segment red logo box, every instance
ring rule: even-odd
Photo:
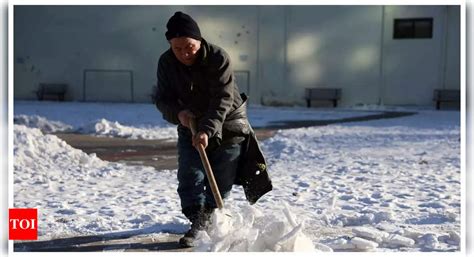
[[[9,209],[9,240],[37,240],[37,209],[16,208],[14,209]]]

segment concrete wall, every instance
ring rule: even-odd
[[[251,83],[247,83],[246,74],[237,72],[242,84],[243,91],[247,91],[247,84],[256,85],[256,69],[257,49],[255,45],[257,34],[257,7],[233,6],[211,6],[187,7],[165,6],[66,6],[60,7],[34,6],[16,6],[14,18],[15,99],[35,99],[34,92],[39,82],[65,82],[69,84],[68,100],[84,100],[84,70],[91,69],[107,71],[101,74],[97,71],[93,74],[87,73],[85,100],[106,101],[131,101],[129,76],[121,72],[112,72],[116,70],[133,70],[133,100],[137,102],[150,101],[151,88],[155,84],[157,61],[161,53],[168,49],[169,45],[164,36],[166,22],[177,9],[191,14],[198,22],[205,38],[225,48],[232,57],[235,70],[249,71]],[[98,90],[99,82],[103,83]],[[107,91],[110,95],[104,95]]]
[[[447,24],[446,51],[446,56],[444,76],[445,76],[445,82],[443,88],[452,89],[460,89],[460,47],[461,49],[460,40],[460,7],[450,6],[446,7],[448,19],[447,20]]]
[[[87,101],[127,101],[150,102],[151,87],[156,83],[156,67],[158,58],[169,46],[164,36],[166,22],[175,11],[181,10],[193,16],[200,26],[203,35],[208,41],[220,45],[230,54],[241,91],[248,93],[252,103],[277,104],[304,104],[304,87],[342,87],[343,98],[340,104],[347,106],[358,104],[406,104],[431,105],[432,90],[436,88],[459,88],[459,44],[460,40],[459,7],[453,6],[235,6],[14,6],[14,99],[34,99],[38,82],[65,82],[70,85],[66,100]],[[393,18],[434,17],[434,33],[432,39],[393,40]],[[84,79],[85,69],[96,69]]]
[[[445,43],[451,41],[446,38],[448,19],[447,6],[392,6],[386,8],[385,14],[383,78],[383,103],[391,105],[428,105],[432,104],[433,89],[443,88],[444,75],[444,71],[446,64],[446,48]],[[414,17],[433,17],[433,38],[429,39],[415,39],[393,40],[393,18],[412,18]],[[459,63],[459,59],[455,60],[450,60]],[[459,84],[454,87],[459,89]],[[452,24],[455,19],[451,19]]]
[[[329,6],[325,7],[311,6],[296,6],[290,8],[290,12],[288,24],[288,49],[287,54],[288,66],[288,83],[294,86],[293,97],[301,99],[304,94],[304,87],[323,87],[342,88],[342,105],[351,105],[359,103],[376,104],[378,99],[377,95],[380,76],[379,72],[380,58],[381,6]]]
[[[295,89],[287,83],[287,69],[286,54],[287,34],[286,36],[287,12],[288,8],[283,6],[263,6],[258,8],[259,27],[258,46],[258,57],[257,86],[259,93],[260,100],[266,104],[290,103],[295,100],[289,97]]]
[[[151,9],[144,7],[126,7],[102,6],[92,7],[83,6],[53,7],[39,6],[35,7],[21,6],[16,6],[14,11],[15,55],[15,67],[27,65],[26,69],[15,69],[15,98],[33,98],[33,94],[26,94],[36,88],[38,82],[66,82],[70,85],[67,99],[76,100],[83,100],[83,70],[88,69],[117,70],[134,70],[135,101],[149,101],[148,95],[154,80],[156,65],[156,60],[160,53],[166,49],[165,41],[160,43],[164,29],[159,25],[165,22],[171,11],[158,8]],[[123,90],[124,84],[117,87],[113,85],[119,80],[110,75],[103,81],[110,82],[101,86],[107,88],[101,90],[113,94],[117,90]],[[19,64],[18,58],[28,60],[26,64]],[[34,65],[35,71],[28,68]],[[22,76],[29,78],[21,81]],[[119,77],[124,75],[115,73]],[[21,85],[17,83],[20,78]]]

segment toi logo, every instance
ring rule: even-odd
[[[9,240],[37,240],[37,209],[24,209],[16,208],[14,209],[9,209]]]

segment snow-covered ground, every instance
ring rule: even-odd
[[[201,234],[199,250],[256,250],[286,251],[308,249],[343,251],[460,251],[460,113],[456,111],[435,111],[419,109],[417,115],[394,119],[367,121],[278,131],[275,136],[261,143],[268,162],[274,189],[250,208],[240,187],[235,187],[231,196],[226,202],[226,209],[233,214],[231,219],[216,215],[213,233]],[[39,208],[39,239],[47,239],[67,236],[117,232],[136,234],[184,233],[188,227],[187,221],[180,211],[175,170],[157,171],[150,167],[129,166],[100,160],[93,154],[89,155],[68,145],[56,136],[45,133],[54,131],[58,127],[84,128],[83,123],[102,119],[126,125],[137,137],[146,138],[142,133],[152,130],[158,134],[175,128],[167,125],[152,105],[16,102],[14,112],[18,122],[30,126],[14,125],[14,207]],[[368,114],[356,110],[250,107],[249,112],[253,125],[288,119],[294,120],[350,117]],[[42,131],[31,127],[45,125],[49,128]]]
[[[153,104],[104,103],[58,102],[14,101],[15,123],[39,129],[46,133],[57,132],[72,132],[105,136],[111,136],[135,139],[177,139],[176,126],[170,124],[163,120],[161,114]],[[381,111],[368,110],[364,111],[344,110],[317,110],[299,107],[289,108],[281,108],[257,106],[251,105],[248,109],[249,119],[253,127],[262,127],[282,121],[295,120],[325,120],[364,116],[379,113]]]

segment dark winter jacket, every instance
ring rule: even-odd
[[[188,109],[194,113],[197,117],[197,129],[206,133],[210,140],[214,138],[219,141],[223,139],[222,126],[227,115],[241,105],[242,101],[236,85],[229,56],[223,49],[207,42],[203,38],[197,61],[191,66],[187,66],[179,62],[173,53],[171,49],[162,54],[159,60],[157,74],[157,90],[155,99],[157,108],[162,112],[164,119],[174,124],[179,124],[178,114],[181,110]]]
[[[245,139],[241,146],[243,147],[237,171],[236,179],[234,183],[243,187],[247,200],[252,204],[256,203],[259,198],[268,192],[272,190],[272,184],[268,174],[268,168],[263,154],[260,148],[255,134],[248,121],[246,112],[247,106],[247,98],[245,94],[242,94],[243,104],[228,116],[229,121],[224,122],[224,131],[229,131],[233,133],[237,133],[239,127],[246,126],[245,135]],[[241,124],[246,123],[246,125]]]
[[[259,147],[258,142],[247,118],[246,108],[247,98],[244,94],[240,95],[235,81],[229,56],[222,48],[206,42],[203,38],[197,61],[191,66],[187,66],[179,62],[170,49],[161,55],[158,63],[157,78],[157,89],[155,99],[155,104],[162,114],[164,119],[173,124],[179,124],[178,113],[182,110],[188,109],[197,116],[198,124],[198,130],[206,133],[209,138],[209,145],[205,151],[211,151],[221,144],[243,142],[243,149],[235,183],[243,186],[247,198],[252,205],[263,195],[272,189],[272,185],[268,175],[266,163],[262,152]]]

